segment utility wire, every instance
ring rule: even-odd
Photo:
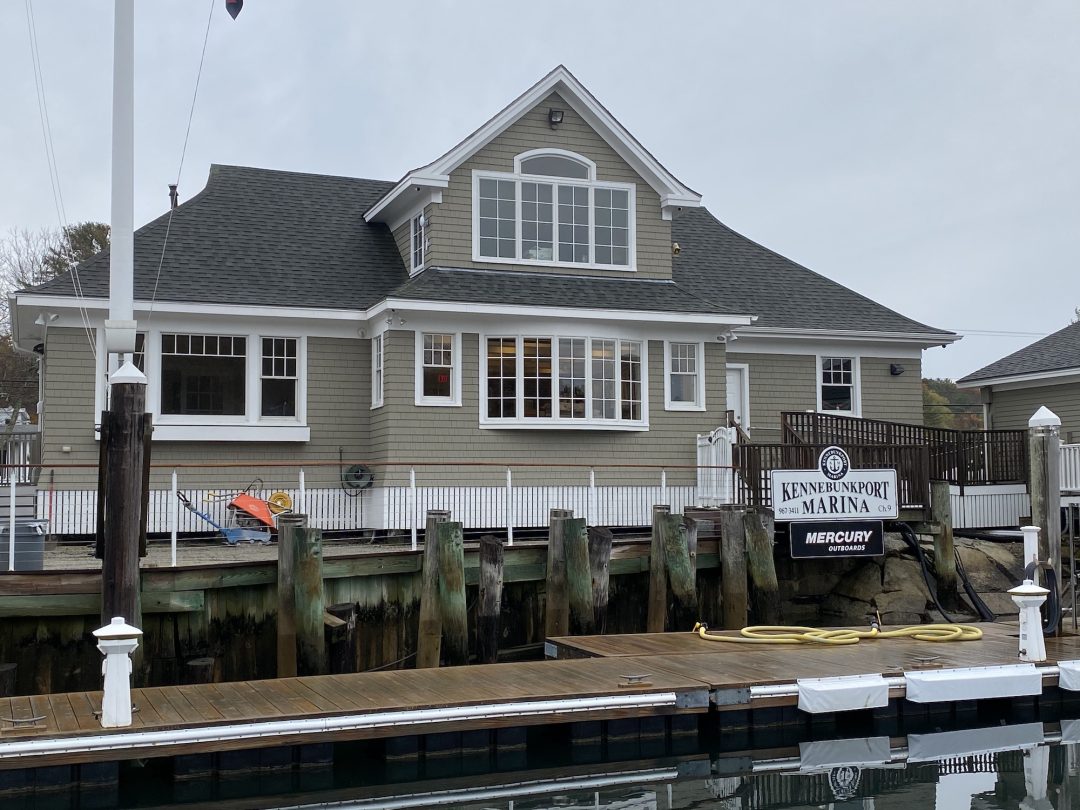
[[[176,179],[176,186],[179,187],[181,177],[190,135],[191,127],[201,80],[210,29],[217,0],[210,0],[208,17],[197,72],[181,153]],[[175,208],[170,203],[170,208],[154,283],[147,320],[148,325],[152,318],[164,260],[171,228]]]
[[[36,94],[50,180],[54,201],[54,205],[61,230],[61,239],[68,238],[68,225],[59,174],[47,105],[47,98],[36,29],[32,0],[25,0],[24,5],[26,14]],[[82,322],[95,362],[97,357],[96,346],[88,313],[85,304],[81,282],[76,264],[70,271]]]

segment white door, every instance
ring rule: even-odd
[[[744,364],[728,364],[726,371],[726,409],[734,412],[735,421],[745,429],[749,427],[747,417],[749,408],[748,397],[748,367]]]

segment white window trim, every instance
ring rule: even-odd
[[[836,415],[860,417],[862,412],[861,401],[861,356],[838,353],[815,354],[815,368],[816,410],[820,413],[826,413]],[[852,411],[835,410],[824,411],[822,404],[822,362],[823,358],[839,358],[852,360]]]
[[[414,402],[416,406],[431,407],[461,407],[461,367],[462,339],[461,332],[433,329],[414,331],[414,371],[415,393]],[[451,373],[451,397],[423,397],[423,335],[425,334],[452,335],[452,344]]]
[[[380,333],[371,338],[371,410],[382,407],[384,403],[385,375],[386,364],[385,359],[385,333]],[[377,363],[381,373],[376,377],[376,369]]]
[[[472,260],[477,263],[505,264],[527,266],[569,268],[626,272],[636,272],[636,185],[632,183],[611,182],[480,170],[473,169],[472,174]],[[515,203],[515,248],[517,256],[521,257],[521,182],[549,182],[553,184],[561,183],[588,187],[589,194],[590,231],[590,257],[595,252],[595,216],[594,195],[597,188],[628,191],[628,265],[599,264],[592,261],[585,263],[482,256],[479,251],[479,184],[482,179],[513,180],[516,186]],[[553,241],[557,251],[558,242],[557,235],[558,222],[555,218]],[[576,159],[585,160],[579,156],[573,155]],[[554,150],[540,150],[547,153]]]
[[[742,401],[743,421],[740,425],[745,431],[749,432],[751,425],[750,400],[750,366],[746,363],[734,363],[728,362],[726,365],[726,370],[737,370],[741,372],[743,383]],[[726,391],[725,389],[725,411],[727,410]],[[725,387],[726,385],[726,372],[725,374]]]
[[[702,412],[707,410],[705,395],[705,382],[704,343],[691,341],[672,341],[664,340],[664,376],[665,410],[670,411],[693,411]],[[671,344],[693,344],[696,348],[696,389],[694,402],[681,402],[673,401],[671,397]]]
[[[583,165],[588,169],[589,177],[578,182],[596,183],[596,166],[595,162],[580,154],[560,148],[539,148],[520,153],[514,157],[514,173],[519,176],[534,177],[546,177],[558,180],[560,178],[548,175],[529,175],[523,172],[521,166],[522,161],[535,157],[548,155],[552,156],[563,157]],[[572,181],[577,178],[563,178]]]
[[[648,431],[649,424],[648,338],[623,335],[615,336],[550,333],[538,330],[526,332],[493,332],[479,334],[479,356],[480,382],[478,402],[479,427],[483,429],[588,430]],[[558,340],[572,338],[639,342],[641,349],[640,361],[641,371],[641,419],[636,421],[617,419],[597,419],[590,416],[581,419],[561,418],[558,414]],[[552,418],[528,418],[521,416],[510,418],[493,418],[487,416],[487,342],[489,338],[515,339],[519,348],[516,364],[516,392],[519,414],[523,399],[524,367],[520,350],[525,337],[551,338],[552,342],[553,389],[552,394]],[[591,413],[592,389],[592,364],[587,343],[586,354],[586,411]],[[616,412],[621,414],[622,398],[622,387],[620,382],[616,387]],[[616,356],[617,367],[621,360]]]
[[[155,327],[144,330],[147,334],[145,346],[145,372],[148,382],[146,402],[154,423],[153,440],[161,441],[309,441],[310,435],[307,418],[307,337],[300,335],[284,335],[274,332],[221,328],[209,326]],[[161,414],[161,337],[162,333],[232,335],[246,338],[245,383],[245,414],[229,416]],[[261,417],[261,341],[262,337],[288,337],[297,339],[297,400],[295,417]],[[95,398],[95,426],[105,405],[106,374],[109,370],[109,358],[104,346],[104,330],[99,328],[97,336],[97,350]]]
[[[410,238],[409,261],[409,273],[410,277],[418,274],[425,268],[427,253],[427,220],[425,212],[422,208],[418,213],[410,217],[408,221],[408,225]],[[424,243],[421,247],[421,261],[419,265],[415,264],[416,248],[414,226],[418,218],[422,218],[421,231]]]

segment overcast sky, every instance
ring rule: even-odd
[[[180,186],[182,200],[201,189],[212,162],[393,180],[442,153],[556,65],[562,62],[679,178],[703,194],[710,210],[736,230],[809,267],[922,322],[968,334],[959,344],[925,353],[925,376],[958,377],[1067,324],[1080,301],[1080,7],[1076,0],[895,0],[891,2],[631,2],[627,0],[525,3],[249,0],[235,22],[215,0],[205,64]],[[104,0],[36,0],[33,6],[61,189],[68,221],[108,220],[112,4]],[[139,0],[136,35],[136,222],[140,224],[167,209],[167,185],[176,178],[210,0]],[[37,105],[24,2],[0,3],[0,59],[5,93],[0,126],[0,231],[57,225]]]

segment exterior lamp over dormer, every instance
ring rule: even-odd
[[[555,130],[563,121],[564,111],[559,109],[549,108],[548,113],[548,119],[551,130]]]

